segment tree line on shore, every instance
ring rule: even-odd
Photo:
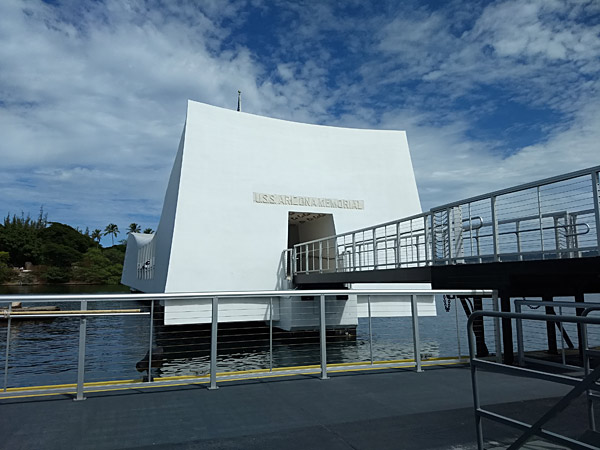
[[[88,228],[84,231],[58,222],[49,222],[42,208],[37,219],[33,219],[28,215],[7,215],[0,226],[0,283],[17,283],[22,284],[55,283],[116,284],[120,283],[127,240],[121,240],[115,245],[114,241],[120,232],[116,224],[110,223],[103,230],[97,229],[90,232]],[[112,246],[105,248],[99,243],[103,236],[110,236]],[[142,227],[132,222],[127,233],[139,233]],[[147,227],[143,233],[152,234],[153,230]]]

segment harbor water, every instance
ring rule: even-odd
[[[79,329],[79,318],[58,318],[49,320],[11,320],[7,383],[9,387],[67,384],[76,382]],[[149,349],[150,320],[148,316],[115,316],[111,317],[94,317],[87,320],[85,381],[138,380],[146,376],[147,361],[143,361]],[[218,370],[222,372],[299,366],[319,363],[319,339],[316,333],[290,335],[275,330],[272,351],[269,344],[269,324],[252,323],[224,327],[218,350]],[[327,342],[328,364],[409,359],[414,358],[411,317],[360,319],[355,333],[341,333],[337,336],[329,336]],[[209,372],[210,330],[205,326],[177,326],[165,327],[156,322],[154,329],[153,348],[153,377],[203,375]],[[419,317],[420,351],[423,360],[468,355],[466,315],[459,301],[446,302],[441,296],[436,299],[437,317]],[[30,287],[1,287],[1,294],[34,293],[39,294],[124,293],[128,289],[123,286],[36,286]],[[544,323],[530,322],[524,327],[525,351],[547,349]],[[98,306],[88,305],[91,309],[129,308],[133,307],[148,311],[148,304],[114,303],[104,302]],[[0,322],[0,368],[5,368],[7,320]],[[495,350],[493,320],[485,319],[485,330],[487,345],[492,354]],[[591,345],[600,345],[600,334],[590,330]],[[575,328],[565,326],[567,333],[576,344],[577,333]],[[492,309],[491,301],[484,298],[484,309]],[[585,301],[600,301],[599,296],[588,296]],[[74,305],[58,304],[63,309],[72,309]]]

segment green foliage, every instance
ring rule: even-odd
[[[136,223],[132,223],[129,225],[128,234],[133,233],[140,233],[141,229],[141,227]]]
[[[98,229],[96,229],[92,231],[91,238],[96,241],[99,246],[100,242],[102,235],[102,230]]]
[[[4,251],[10,253],[10,263],[15,266],[24,266],[27,261],[37,264],[41,262],[42,242],[39,237],[39,231],[45,228],[47,223],[42,211],[38,219],[34,220],[28,215],[26,218],[23,213],[19,216],[13,215],[14,216],[7,215],[2,225],[0,225],[0,251]]]
[[[0,227],[0,283],[9,281],[16,276],[11,266],[25,266],[26,261],[34,264],[33,272],[26,274],[31,278],[30,282],[34,283],[40,280],[50,283],[62,283],[74,281],[90,283],[119,284],[121,276],[126,247],[125,243],[114,245],[114,238],[120,233],[117,225],[111,223],[104,230],[96,229],[91,232],[88,227],[84,231],[56,222],[49,223],[42,207],[39,217],[35,220],[28,215],[7,215]],[[110,235],[114,246],[105,249],[100,246],[102,235]],[[140,225],[133,223],[129,226],[130,232],[140,232]],[[23,281],[25,275],[23,273],[19,281]],[[150,228],[143,232],[153,232]]]
[[[116,257],[120,252],[112,248],[104,251],[98,248],[91,248],[84,254],[82,259],[74,270],[74,278],[78,281],[87,283],[104,284],[119,284],[123,267],[121,258],[119,263],[114,263],[108,256]]]
[[[123,265],[125,254],[126,245],[116,245],[114,246],[103,250],[104,256],[109,259],[112,264],[119,264]]]
[[[114,245],[114,239],[119,233],[118,225],[111,223],[106,226],[104,231],[104,235],[111,235],[112,245]]]
[[[151,228],[148,228],[144,229],[143,233],[146,234],[153,234],[154,232],[155,231]]]
[[[8,252],[4,252],[0,251],[0,283],[4,282],[9,281],[13,278],[14,274],[12,269],[9,265],[10,260],[10,256]]]
[[[45,281],[49,283],[65,283],[70,281],[72,276],[72,271],[70,267],[56,267],[51,266],[47,270],[42,276]]]
[[[59,244],[52,242],[45,242],[42,248],[42,253],[45,264],[58,267],[69,267],[81,259],[83,255],[77,250],[66,245]]]
[[[88,248],[94,246],[94,241],[90,237],[83,234],[77,230],[67,225],[55,222],[53,222],[46,228],[42,229],[39,233],[40,238],[46,243],[52,243],[68,247],[82,254],[86,252]]]

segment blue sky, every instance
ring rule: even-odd
[[[111,221],[124,230],[131,221],[156,229],[168,178],[184,122],[187,99],[235,109],[238,89],[243,91],[243,108],[246,112],[302,122],[348,127],[406,129],[423,208],[556,174],[600,164],[600,2],[540,0],[490,1],[284,1],[280,0],[138,1],[36,1],[2,0],[0,10],[0,214],[30,212],[35,216],[42,204],[50,219],[85,228],[103,228]]]

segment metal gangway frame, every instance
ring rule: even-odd
[[[587,401],[588,425],[591,430],[596,431],[594,412],[594,401],[600,399],[600,383],[600,365],[591,370],[590,358],[600,356],[600,351],[588,348],[587,325],[600,325],[600,317],[588,317],[589,312],[600,310],[600,305],[593,305],[585,308],[580,316],[562,316],[514,312],[474,311],[467,321],[468,338],[477,443],[479,450],[484,450],[484,440],[482,419],[486,419],[518,429],[523,433],[507,448],[511,450],[521,448],[528,440],[535,436],[576,449],[597,449],[597,447],[544,429],[544,425],[567,407],[576,398],[586,393]],[[563,322],[581,325],[583,332],[583,356],[584,368],[582,377],[546,372],[524,367],[507,365],[476,357],[476,349],[475,336],[473,328],[475,320],[484,317],[522,321],[527,320],[550,322]],[[483,408],[480,400],[478,370],[483,370],[559,383],[573,388],[532,424],[526,423]],[[557,307],[557,302],[537,302],[541,304],[547,303]],[[572,307],[581,307],[581,304],[570,303]]]
[[[599,188],[600,165],[590,168],[505,189],[436,207],[425,213],[333,236],[297,244],[291,249],[289,274],[329,273],[460,264],[547,259],[580,258],[588,256],[600,256],[600,211]]]

